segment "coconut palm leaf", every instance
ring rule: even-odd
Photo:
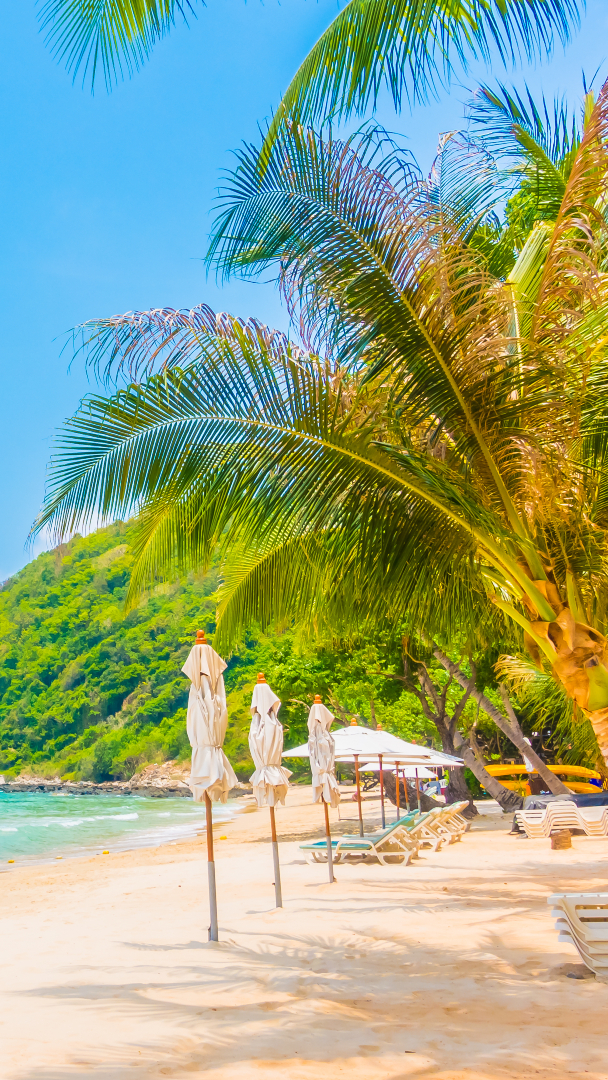
[[[488,61],[493,53],[506,63],[551,50],[554,40],[567,41],[570,27],[577,24],[579,5],[573,0],[461,0],[457,3],[447,0],[350,0],[308,54],[286,91],[266,141],[265,153],[285,122],[309,125],[329,116],[344,119],[375,107],[381,88],[387,89],[397,110],[401,108],[404,98],[413,103],[426,100],[438,85],[448,82],[455,65],[465,66],[472,56]]]
[[[522,156],[528,157],[531,165],[568,176],[571,155],[576,152],[581,140],[581,124],[570,113],[565,98],[555,98],[552,109],[543,95],[538,103],[527,86],[524,95],[499,83],[496,89],[486,86],[480,87],[473,96],[468,108],[469,119],[473,134],[498,162],[506,158],[515,169],[523,167]]]
[[[235,320],[233,335],[210,336],[207,343],[197,334],[197,346],[204,351],[199,362],[184,370],[172,369],[109,397],[89,396],[64,430],[53,465],[47,505],[36,527],[55,526],[62,534],[84,521],[92,506],[106,518],[127,513],[135,507],[147,504],[156,516],[179,505],[197,504],[199,517],[213,502],[216,508],[216,534],[221,535],[230,520],[232,531],[248,538],[246,522],[251,521],[251,536],[257,535],[258,518],[273,508],[271,533],[308,529],[330,529],[338,522],[356,521],[361,543],[374,547],[380,518],[388,538],[395,522],[419,509],[459,528],[469,545],[471,536],[494,549],[499,525],[488,512],[484,525],[475,506],[468,500],[466,484],[445,472],[430,477],[411,448],[406,453],[374,440],[373,414],[365,419],[358,401],[343,400],[343,385],[315,358],[306,356],[283,339],[281,349],[243,333],[243,325]]]
[[[68,530],[94,509],[109,514],[141,509],[141,541],[132,597],[153,577],[203,564],[217,548],[225,565],[221,625],[233,637],[248,619],[326,620],[341,628],[418,621],[445,634],[461,622],[472,639],[505,620],[540,670],[547,670],[589,718],[608,758],[608,552],[605,539],[607,356],[608,296],[605,277],[605,186],[608,178],[607,91],[603,89],[586,121],[555,220],[532,229],[506,281],[494,277],[474,240],[492,208],[484,177],[469,177],[466,142],[453,139],[429,181],[399,164],[399,149],[390,148],[390,175],[381,172],[380,140],[324,141],[296,126],[278,138],[263,170],[253,149],[246,149],[226,190],[212,256],[225,271],[276,266],[281,287],[303,314],[303,329],[329,345],[326,359],[258,326],[203,312],[136,313],[87,329],[93,362],[119,370],[160,371],[105,398],[90,398],[64,430],[40,524]]]
[[[525,97],[500,85],[495,91],[484,86],[475,94],[469,108],[469,117],[473,136],[502,166],[502,184],[505,194],[510,196],[506,211],[507,233],[516,248],[521,249],[531,228],[538,222],[555,221],[559,213],[572,167],[582,138],[582,124],[570,115],[564,99],[555,99],[552,110],[543,96],[538,106],[527,88]],[[593,109],[593,95],[586,94],[583,117]]]
[[[89,79],[92,88],[98,77],[102,77],[108,90],[119,79],[138,70],[148,57],[156,43],[170,31],[178,14],[184,19],[194,11],[190,0],[126,0],[43,0],[39,12],[46,42],[55,56],[65,63],[66,69],[76,77],[81,71],[83,83]]]
[[[488,390],[501,365],[505,342],[504,298],[493,289],[486,262],[462,235],[463,207],[473,205],[482,188],[487,211],[486,181],[471,178],[469,194],[461,183],[451,191],[433,177],[430,184],[413,180],[401,191],[367,161],[368,143],[328,141],[296,128],[278,143],[261,173],[255,155],[247,149],[222,195],[222,205],[209,255],[226,273],[279,263],[281,285],[289,300],[300,305],[304,334],[335,346],[340,363],[354,369],[366,362],[370,379],[389,379],[395,408],[407,413],[409,425],[434,425],[450,433],[461,456],[480,458],[480,476],[486,474],[488,498],[496,498],[508,514],[511,527],[522,534],[526,531],[502,479],[489,443],[500,436],[504,445],[495,447],[507,464],[510,448],[497,426],[483,434],[477,418],[480,411],[488,418]],[[514,412],[506,389],[502,407]],[[492,410],[501,408],[500,398],[493,395]],[[438,208],[438,186],[445,196]],[[537,565],[534,576],[543,576]]]
[[[392,5],[383,0],[351,0],[322,36],[294,77],[279,110],[279,116],[294,115],[305,121],[338,112],[346,116],[375,103],[379,89],[385,82],[399,107],[405,94],[412,100],[424,99],[438,83],[447,81],[455,60],[464,66],[472,56],[487,60],[494,51],[506,62],[550,52],[554,41],[566,42],[579,17],[579,0],[458,0],[400,0]],[[74,76],[79,73],[94,86],[97,77],[102,77],[108,89],[125,74],[131,75],[147,59],[156,43],[171,30],[177,15],[184,18],[195,13],[192,0],[98,0],[43,0],[39,13],[48,45]]]

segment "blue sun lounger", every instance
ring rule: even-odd
[[[403,863],[408,864],[417,853],[420,841],[412,830],[427,818],[429,814],[419,815],[416,810],[395,821],[392,825],[377,833],[361,836],[345,836],[332,840],[333,862],[340,862],[344,856],[358,856],[364,858],[369,855],[375,856],[382,864]],[[327,862],[327,840],[323,840],[301,844],[300,849],[306,852],[308,858],[316,862]]]

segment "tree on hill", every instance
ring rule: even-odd
[[[198,627],[214,631],[217,581],[216,571],[203,576],[186,575],[182,582],[157,588],[125,616],[124,603],[134,562],[135,524],[115,524],[42,554],[2,586],[0,593],[0,772],[10,776],[24,771],[99,781],[129,778],[148,762],[190,758],[190,748],[186,732],[188,682],[180,671]],[[375,699],[377,714],[386,727],[403,736],[425,742],[434,734],[412,698],[380,672],[394,670],[400,656],[387,637],[373,645],[339,646],[296,640],[294,633],[247,635],[245,641],[228,658],[226,681],[230,719],[225,748],[241,779],[248,779],[253,771],[248,744],[251,693],[258,671],[263,669],[282,700],[281,717],[286,733],[286,745],[297,745],[306,739],[308,706],[316,692],[358,714],[367,714],[370,698]],[[307,762],[295,767],[296,775],[307,776]]]

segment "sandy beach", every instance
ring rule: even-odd
[[[552,852],[548,842],[509,837],[510,822],[489,806],[462,841],[435,853],[427,849],[412,866],[338,865],[335,885],[328,884],[326,866],[306,864],[297,845],[302,838],[321,835],[322,809],[309,804],[310,789],[298,787],[277,814],[281,844],[284,909],[275,911],[268,810],[241,814],[215,831],[221,943],[209,944],[204,837],[172,845],[14,870],[0,875],[1,988],[0,993],[0,1074],[3,1080],[119,1079],[204,1076],[210,1080],[248,1080],[279,1075],[295,1080],[346,1078],[350,1080],[480,1080],[583,1076],[598,1080],[608,1077],[605,1033],[608,987],[592,978],[568,978],[586,973],[572,947],[559,943],[545,899],[552,891],[608,888],[608,841],[574,836],[572,850]],[[355,831],[356,806],[342,802],[340,823],[332,810],[332,829]],[[366,824],[378,819],[378,803],[365,803]]]

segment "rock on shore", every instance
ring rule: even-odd
[[[18,793],[33,792],[52,793],[134,795],[163,798],[170,797],[192,798],[192,793],[188,785],[190,764],[173,761],[162,763],[149,765],[127,781],[112,781],[97,783],[90,781],[72,781],[64,780],[59,777],[47,778],[24,774],[10,781],[3,783],[0,789],[3,793]],[[231,797],[248,793],[253,790],[249,784],[238,783],[237,787],[230,792]]]

